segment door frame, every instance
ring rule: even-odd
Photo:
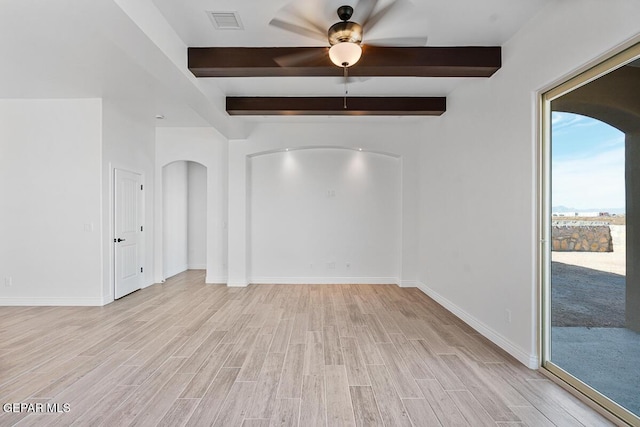
[[[108,270],[109,282],[108,298],[106,302],[111,302],[115,301],[115,291],[116,279],[115,244],[114,240],[115,234],[116,198],[115,173],[116,169],[126,172],[133,173],[140,175],[143,187],[143,191],[140,200],[140,211],[141,223],[144,229],[139,238],[139,250],[140,262],[144,272],[140,279],[141,280],[140,287],[141,289],[146,287],[144,278],[148,272],[148,267],[146,264],[146,235],[148,230],[146,224],[146,192],[148,189],[144,172],[138,171],[133,168],[115,166],[109,161],[109,188],[108,233],[107,237],[109,260],[109,266]]]
[[[582,399],[586,398],[591,406],[597,405],[596,409],[608,417],[623,421],[632,425],[638,421],[638,417],[612,400],[561,368],[550,360],[551,350],[551,191],[551,101],[595,80],[629,63],[640,55],[640,45],[637,41],[601,57],[590,67],[579,71],[547,89],[538,92],[538,131],[539,135],[538,148],[538,264],[538,340],[541,371]]]

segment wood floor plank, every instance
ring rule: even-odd
[[[167,411],[176,400],[184,388],[193,378],[194,374],[175,374],[163,387],[162,393],[156,394],[152,401],[148,402],[144,410],[137,415],[130,426],[146,426],[151,427],[156,426],[165,415]]]
[[[341,338],[344,361],[347,373],[348,381],[350,386],[364,386],[371,385],[364,359],[356,338],[348,337]]]
[[[356,426],[361,427],[383,427],[384,425],[375,398],[372,387],[368,386],[349,386],[353,410],[354,412]]]
[[[300,399],[290,399],[287,398],[283,399],[276,399],[273,414],[271,418],[269,426],[272,427],[294,427],[298,426],[298,422],[300,415]]]
[[[308,331],[307,336],[304,366],[304,375],[315,375],[320,376],[324,375],[324,362],[325,364],[323,341],[323,336],[321,332],[317,331]]]
[[[397,393],[387,369],[384,365],[368,365],[367,368],[372,383],[372,387],[381,416],[385,426],[394,426],[411,427],[412,424],[401,400]]]
[[[233,349],[233,344],[219,344],[217,348],[210,354],[203,364],[198,372],[194,374],[193,378],[183,391],[180,397],[183,398],[202,398],[213,381],[216,377],[220,369]]]
[[[613,425],[599,414],[595,412],[584,403],[576,399],[565,390],[557,386],[547,379],[534,379],[526,381],[535,389],[540,390],[541,393],[558,404],[558,406],[563,408],[582,424],[592,426],[608,426]]]
[[[238,426],[242,424],[249,406],[251,402],[256,385],[256,382],[235,382],[232,387],[219,413],[214,425],[215,427]]]
[[[378,343],[377,346],[388,370],[391,378],[397,390],[398,394],[401,398],[423,398],[423,396],[408,368],[392,343]]]
[[[551,427],[555,427],[555,424],[548,419],[541,413],[536,409],[530,406],[514,406],[510,408],[514,411],[524,423],[529,426]]]
[[[355,334],[358,341],[358,344],[361,350],[365,364],[370,365],[375,364],[373,365],[384,364],[383,360],[377,347],[370,332],[368,327],[356,327],[355,330]]]
[[[135,418],[163,387],[178,370],[185,360],[181,358],[169,358],[144,384],[139,386],[135,391],[117,411],[112,412],[111,416],[107,417],[104,423],[106,425],[119,425],[131,423]]]
[[[461,427],[470,425],[465,419],[451,398],[437,380],[416,380],[423,393],[427,401],[430,405],[442,425],[446,427],[451,426]]]
[[[301,396],[304,362],[305,348],[305,344],[295,344],[288,347],[284,362],[278,390],[277,397],[281,399],[290,398],[294,398],[299,399]]]
[[[232,387],[239,372],[239,368],[221,368],[217,376],[193,412],[186,425],[195,427],[205,425],[211,425],[214,423],[219,411]]]
[[[336,307],[335,313],[336,315],[336,325],[338,328],[338,332],[340,337],[355,337],[356,335],[354,326],[349,317],[345,304],[344,309]]]
[[[227,332],[221,331],[212,331],[205,340],[186,361],[181,368],[180,373],[190,373],[194,374],[198,372],[203,364],[208,358],[225,336]]]
[[[242,424],[242,427],[269,427],[271,420],[269,419],[253,419],[245,418]]]
[[[442,385],[445,390],[460,390],[465,389],[465,386],[449,367],[444,362],[439,356],[432,352],[427,343],[423,340],[413,340],[411,341],[418,354],[428,367],[435,377]]]
[[[256,381],[260,372],[272,340],[272,335],[259,335],[256,339],[252,348],[251,349],[242,366],[238,377],[238,381]]]
[[[124,402],[137,390],[138,386],[117,386],[105,394],[100,400],[73,423],[72,426],[94,426],[102,425],[106,418],[111,415],[112,408],[117,408]]]
[[[187,399],[177,398],[157,425],[157,427],[180,427],[184,426],[195,409],[199,402],[199,399]]]
[[[411,420],[414,425],[425,425],[437,427],[442,425],[428,402],[424,399],[401,399]]]
[[[324,375],[305,375],[303,381],[302,395],[300,413],[299,426],[322,427],[326,426],[326,417],[325,388]]]
[[[327,424],[328,427],[337,426],[355,426],[354,413],[351,404],[351,400],[346,371],[344,365],[329,365],[325,367],[326,390]]]
[[[283,365],[285,357],[285,353],[268,353],[257,380],[257,384],[252,405],[247,414],[248,418],[269,419],[271,418],[275,402]]]
[[[466,387],[474,396],[495,421],[520,421],[516,414],[512,412],[499,394],[494,392],[492,388],[483,382],[471,363],[454,354],[443,354],[439,356],[460,379]]]
[[[385,329],[376,316],[372,314],[364,314],[365,322],[369,329],[376,343],[386,343],[391,342],[390,338]]]
[[[241,368],[243,366],[246,359],[251,351],[258,336],[259,328],[245,328],[240,335],[236,343],[232,352],[227,359],[223,366],[228,368],[237,367]]]
[[[396,349],[406,364],[409,371],[415,379],[436,379],[434,374],[417,352],[411,342],[405,338],[403,334],[389,334],[390,337]]]
[[[292,331],[293,325],[293,319],[281,319],[275,332],[269,352],[272,353],[285,353],[289,344],[289,339]]]
[[[302,344],[306,343],[307,335],[307,331],[308,317],[307,313],[296,313],[293,324],[292,329],[290,336],[289,343],[292,344]]]
[[[447,392],[454,402],[469,424],[473,426],[491,427],[495,427],[496,423],[493,419],[471,393],[466,390],[462,390],[458,391],[449,391]]]
[[[336,326],[329,326],[323,328],[324,361],[325,365],[343,365],[344,361],[337,328]]]

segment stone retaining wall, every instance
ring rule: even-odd
[[[590,252],[613,252],[613,244],[609,225],[605,223],[581,223],[578,221],[573,221],[565,223],[560,221],[552,223],[552,251],[559,251]]]

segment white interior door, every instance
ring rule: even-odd
[[[142,253],[140,241],[142,230],[142,175],[122,170],[115,169],[114,178],[114,199],[115,203],[114,219],[115,287],[114,294],[116,299],[126,295],[141,288],[142,268]]]

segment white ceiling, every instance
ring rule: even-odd
[[[282,1],[220,0],[60,0],[2,0],[0,19],[0,50],[3,56],[0,71],[0,98],[31,98],[96,97],[124,99],[149,115],[164,114],[163,126],[215,126],[228,136],[242,122],[282,120],[278,118],[229,118],[224,111],[224,96],[342,96],[344,89],[342,79],[321,77],[275,78],[219,78],[195,79],[186,68],[186,47],[191,46],[321,46],[324,42],[286,32],[268,25],[272,18],[288,19],[288,11],[297,11],[326,27],[338,20],[334,9],[343,4],[355,5],[356,0],[308,0]],[[555,0],[414,0],[380,21],[374,29],[366,33],[364,41],[382,38],[427,35],[429,46],[484,45],[502,45],[544,6]],[[372,96],[446,96],[461,85],[475,80],[458,78],[409,78],[390,77],[349,81],[349,95]],[[244,30],[215,30],[206,11],[235,11],[239,13]],[[378,7],[383,7],[391,0],[380,0]],[[352,19],[358,21],[357,8]]]
[[[352,20],[357,22],[359,18],[358,0],[285,0],[271,1],[197,0],[186,2],[182,0],[151,0],[187,46],[195,47],[216,46],[248,46],[267,47],[290,46],[328,46],[327,42],[290,33],[269,25],[270,19],[277,18],[302,26],[306,25],[297,15],[302,16],[325,28],[340,20],[335,13],[338,7],[346,4],[355,8]],[[379,21],[370,33],[365,27],[364,41],[398,37],[427,36],[427,46],[498,46],[503,44],[546,4],[549,0],[412,0],[405,0],[402,5]],[[238,96],[341,96],[344,92],[343,79],[314,77],[287,78],[283,77],[264,78],[230,78],[202,79],[204,86],[214,85],[227,95]],[[425,78],[377,77],[366,81],[349,83],[349,94],[355,96],[445,96],[468,79],[454,78]],[[221,30],[214,27],[207,13],[212,12],[237,12],[243,25],[243,30]],[[383,8],[393,0],[380,0],[374,11]]]

